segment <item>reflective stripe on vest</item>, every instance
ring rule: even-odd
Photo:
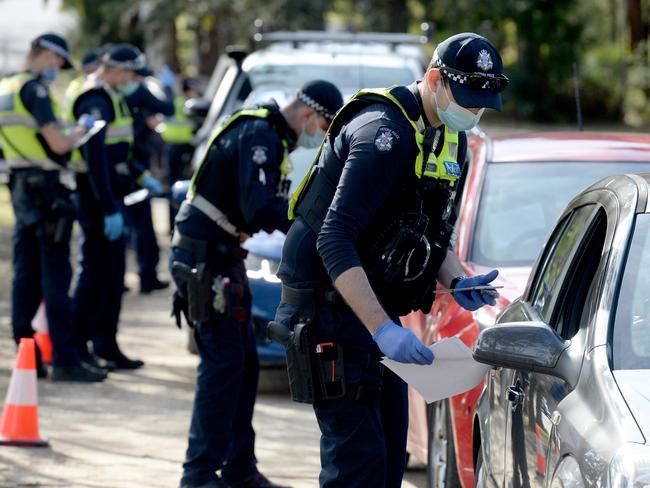
[[[235,113],[222,124],[216,131],[209,141],[205,155],[203,159],[194,173],[191,180],[187,195],[187,200],[191,202],[196,192],[196,185],[197,179],[208,157],[209,150],[219,136],[236,122],[243,118],[254,118],[267,119],[270,114],[270,110],[265,108],[259,108],[255,109],[243,109]],[[293,169],[288,150],[289,144],[287,140],[281,140],[285,149],[284,158],[280,166],[281,179],[284,179]]]
[[[69,124],[74,124],[75,119],[74,112],[74,107],[78,99],[84,94],[92,90],[103,90],[110,98],[115,118],[106,128],[105,145],[109,146],[122,143],[133,144],[133,120],[129,109],[123,97],[104,83],[93,77],[86,80],[82,87],[77,90],[75,95],[66,108],[66,118]],[[72,154],[71,160],[69,164],[69,168],[76,172],[81,173],[87,172],[87,164],[84,160],[80,150],[76,149]]]
[[[169,144],[188,144],[193,138],[193,131],[194,125],[192,121],[187,118],[183,112],[185,97],[177,96],[174,100],[175,111],[174,116],[166,119],[160,132],[162,139]]]
[[[62,166],[49,158],[37,136],[39,129],[37,122],[24,105],[19,94],[27,82],[37,79],[36,74],[24,72],[0,80],[0,144],[3,148],[5,159],[10,168],[26,168],[35,167],[47,170],[61,170]],[[59,117],[59,108],[48,91],[47,95],[55,116]]]
[[[418,150],[414,166],[415,175],[419,180],[423,177],[449,181],[449,185],[453,186],[460,175],[460,167],[457,161],[458,141],[459,141],[458,132],[452,131],[445,126],[444,131],[444,145],[438,157],[431,150],[425,165],[424,160],[425,149],[424,144],[424,131],[426,127],[422,114],[419,115],[417,120],[412,120],[401,102],[392,94],[391,89],[366,89],[358,92],[348,103],[372,95],[381,97],[390,103],[398,107],[413,128],[415,140]],[[317,165],[324,147],[330,136],[329,129],[309,170],[292,196],[289,205],[288,216],[290,220],[295,220],[295,209],[301,194],[313,173],[313,169]],[[338,116],[345,113],[345,107],[338,112]],[[338,126],[334,120],[329,128]]]

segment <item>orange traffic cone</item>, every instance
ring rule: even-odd
[[[32,328],[36,331],[33,336],[40,351],[43,362],[50,365],[52,364],[52,345],[49,333],[48,323],[46,313],[45,302],[41,301],[40,305],[32,321]]]
[[[545,469],[546,459],[544,453],[544,449],[542,440],[541,435],[541,429],[537,423],[535,426],[535,431],[536,457],[536,471],[537,475],[541,476],[545,476]]]
[[[12,373],[11,379],[0,424],[0,445],[41,447],[48,446],[48,442],[40,438],[38,426],[38,407],[35,344],[33,339],[23,338],[20,342],[15,367]]]

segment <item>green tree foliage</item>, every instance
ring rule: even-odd
[[[265,30],[323,29],[328,24],[347,29],[418,33],[420,23],[426,21],[435,23],[437,40],[457,32],[476,31],[491,39],[503,53],[506,71],[512,82],[505,99],[507,113],[523,119],[554,121],[575,119],[575,68],[579,74],[583,105],[587,119],[623,117],[629,123],[638,125],[650,122],[650,65],[647,46],[650,29],[650,0],[493,0],[489,1],[457,0],[237,0],[64,0],[64,6],[79,13],[81,24],[77,45],[81,49],[107,42],[130,41],[139,45],[166,40],[167,61],[179,69],[188,64],[196,65],[200,74],[208,75],[226,46],[233,43],[246,44],[253,33],[253,23],[258,17],[265,21]],[[179,62],[178,52],[185,54]]]

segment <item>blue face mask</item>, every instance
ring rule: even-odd
[[[138,88],[140,83],[136,81],[133,81],[126,84],[120,85],[118,87],[118,91],[124,95],[124,96],[128,96],[134,93]]]
[[[447,93],[446,88],[441,84],[438,90],[442,90],[447,98],[449,103],[447,109],[443,110],[440,107],[435,97],[434,98],[438,115],[443,124],[453,131],[464,131],[469,130],[477,125],[485,109],[483,108],[476,114],[452,101]]]
[[[318,128],[314,134],[308,134],[306,131],[306,121],[303,127],[303,129],[296,144],[306,149],[312,149],[317,148],[321,145],[326,134],[322,129]]]
[[[57,79],[58,75],[59,74],[57,69],[47,68],[45,68],[42,72],[42,76],[46,81],[51,82],[55,81]]]

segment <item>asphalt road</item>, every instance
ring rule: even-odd
[[[135,372],[113,374],[102,384],[86,385],[39,380],[40,435],[50,441],[50,448],[30,448],[0,447],[0,487],[109,487],[113,488],[148,487],[176,487],[180,477],[192,402],[197,358],[186,351],[187,334],[176,329],[169,317],[169,291],[163,291],[144,297],[132,292],[125,295],[119,339],[126,353],[143,359],[147,366]],[[319,470],[318,431],[310,406],[291,402],[286,393],[261,393],[258,398],[254,420],[257,437],[256,449],[260,470],[272,479],[296,488],[315,487]],[[14,360],[14,348],[10,346],[7,293],[0,293],[0,382],[0,402],[4,398]],[[424,487],[426,476],[421,466],[407,473],[403,487]],[[263,386],[283,384],[284,372],[263,376]],[[126,283],[137,290],[137,277],[129,272]],[[165,229],[159,229],[162,244]]]

